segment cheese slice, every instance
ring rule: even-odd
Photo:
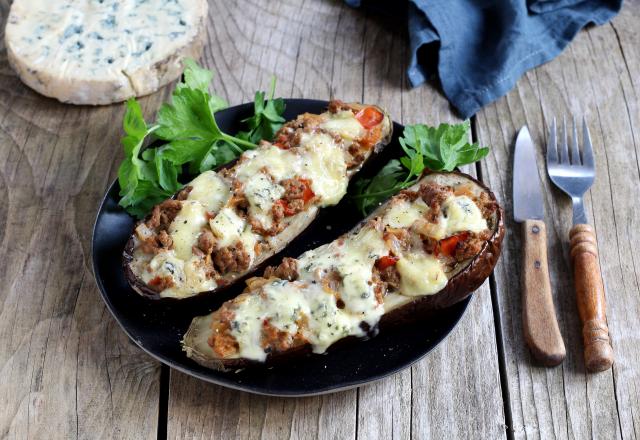
[[[180,76],[182,69],[182,59],[199,57],[205,37],[205,22],[208,8],[207,0],[61,0],[57,1],[39,0],[15,0],[10,9],[5,32],[5,38],[9,62],[27,85],[42,94],[68,103],[99,105],[122,101],[130,97],[149,94]]]

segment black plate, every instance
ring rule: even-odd
[[[100,207],[94,228],[92,247],[95,277],[106,305],[130,338],[149,354],[167,365],[198,378],[221,385],[254,393],[285,396],[311,395],[337,391],[380,379],[409,366],[427,354],[450,333],[462,316],[468,305],[469,299],[441,312],[429,322],[407,326],[382,333],[371,339],[343,347],[339,346],[322,355],[309,355],[293,363],[265,369],[257,368],[227,373],[209,370],[188,359],[181,349],[180,342],[193,316],[206,314],[219,307],[223,301],[239,294],[243,288],[242,283],[225,291],[221,296],[165,302],[148,300],[135,293],[126,282],[121,265],[122,252],[135,220],[118,206],[119,185],[116,180],[109,189]],[[325,209],[311,226],[277,257],[296,256],[307,250],[332,240],[350,229],[363,218],[346,198],[337,206]],[[233,133],[238,130],[239,121],[251,114],[253,104],[245,104],[217,112],[216,119],[222,130]],[[365,175],[375,174],[388,160],[399,155],[401,151],[397,139],[403,127],[394,123],[394,138],[381,155],[371,161],[361,173]],[[327,101],[288,99],[286,103],[285,119],[289,120],[304,112],[319,113],[326,109]]]

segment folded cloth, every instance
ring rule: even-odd
[[[623,0],[409,0],[408,11],[408,28],[411,56],[407,73],[412,86],[418,86],[425,82],[430,75],[437,75],[445,95],[464,119],[471,116],[482,107],[507,93],[525,72],[556,57],[575,36],[581,28],[590,23],[603,24],[615,16],[620,9]],[[398,8],[398,2],[370,0],[375,9]],[[345,0],[348,5],[367,7],[368,0]],[[426,55],[431,52],[437,53],[437,64]]]

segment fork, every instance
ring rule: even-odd
[[[573,130],[570,155],[567,139],[567,121],[563,118],[562,144],[557,149],[556,122],[554,117],[551,128],[547,148],[547,171],[552,182],[560,189],[572,198],[573,206],[573,226],[570,232],[570,253],[574,268],[574,278],[578,309],[583,328],[584,354],[586,368],[592,372],[608,370],[613,362],[613,353],[609,337],[605,311],[606,311],[605,295],[601,273],[599,268],[597,243],[594,230],[587,222],[583,201],[583,195],[593,184],[595,177],[594,158],[589,130],[585,119],[583,117],[583,143],[580,149],[575,118],[573,120]]]

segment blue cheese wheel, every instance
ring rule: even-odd
[[[11,7],[5,32],[5,40],[9,61],[24,83],[40,93],[67,103],[97,105],[108,104],[151,93],[180,76],[184,58],[198,58],[204,42],[208,0],[15,0]]]

